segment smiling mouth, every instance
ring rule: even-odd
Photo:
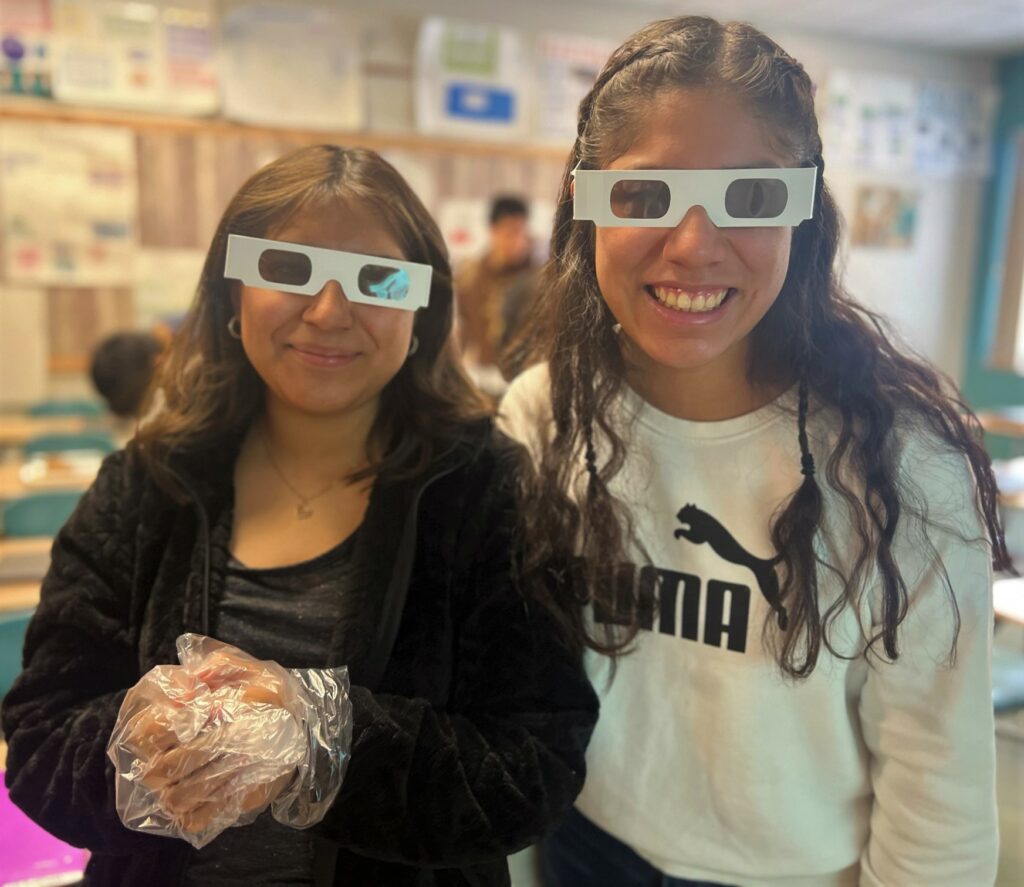
[[[313,348],[305,346],[292,344],[290,347],[294,350],[306,355],[318,358],[332,360],[351,358],[357,356],[357,352],[349,351],[331,351]]]
[[[648,295],[665,307],[683,313],[706,313],[716,310],[735,293],[735,288],[707,289],[693,291],[661,286],[645,286],[644,288]]]

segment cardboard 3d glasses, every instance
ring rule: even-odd
[[[430,265],[235,234],[229,234],[224,274],[226,278],[239,280],[246,285],[311,296],[317,295],[330,279],[337,281],[350,302],[410,310],[428,306],[432,269]]]
[[[716,227],[792,227],[813,216],[817,167],[793,168],[684,170],[574,170],[574,220],[592,220],[598,227],[676,227],[693,205],[702,206]]]

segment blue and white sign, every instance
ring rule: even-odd
[[[524,48],[519,33],[511,29],[479,24],[459,22],[433,17],[425,20],[421,28],[417,50],[416,71],[416,116],[418,129],[425,133],[484,138],[526,134],[528,70],[523,60]]]

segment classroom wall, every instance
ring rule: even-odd
[[[1024,54],[1003,59],[998,66],[998,80],[1003,95],[996,126],[996,174],[987,185],[978,232],[978,249],[972,278],[973,290],[965,391],[971,404],[978,408],[1024,403],[1024,378],[1014,373],[991,369],[988,356],[998,312],[1003,258],[1006,247],[1006,230],[1013,190],[1014,173],[1013,146],[1016,135],[1024,131]]]
[[[915,187],[920,191],[918,226],[914,247],[901,251],[844,248],[841,259],[848,288],[867,304],[889,316],[910,344],[960,382],[964,376],[966,328],[979,246],[979,228],[986,183],[976,179],[894,178],[830,166],[826,175],[844,214],[850,215],[857,186],[865,182]],[[140,184],[141,233],[145,247],[203,249],[226,198],[247,172],[291,142],[284,132],[279,138],[231,140],[201,132],[187,135],[155,132],[139,134],[139,176],[151,182],[173,180],[182,184],[165,200],[166,189]],[[415,0],[348,0],[346,8],[363,37],[361,42],[371,74],[367,77],[368,119],[374,132],[398,132],[412,129],[412,62],[418,25],[424,14],[424,4]],[[755,22],[803,62],[814,81],[822,84],[829,70],[837,67],[984,85],[997,79],[994,61],[981,57],[812,36],[768,21]],[[452,157],[450,151],[395,152],[434,193],[424,196],[433,210],[441,199],[487,194],[496,181],[541,200],[553,196],[562,166],[560,146],[545,156],[491,158],[478,154]],[[439,14],[518,27],[529,37],[545,32],[579,34],[619,41],[649,20],[663,14],[659,7],[626,9],[610,4],[547,4],[525,0],[512,4],[481,4],[464,0],[432,0],[430,10]],[[72,361],[42,381],[48,395],[57,396],[87,391],[88,385]],[[7,299],[1,307],[3,334],[40,325],[40,318],[17,300]],[[95,294],[92,298],[124,306],[124,292]],[[0,372],[7,373],[13,359],[0,359]],[[189,174],[199,174],[197,184],[186,181]]]

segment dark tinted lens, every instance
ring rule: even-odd
[[[261,254],[259,262],[259,271],[262,278],[270,283],[294,286],[302,286],[310,280],[311,274],[311,262],[308,256],[290,251],[274,249],[267,249]]]
[[[660,219],[666,215],[670,202],[670,191],[666,182],[655,180],[623,180],[614,184],[611,191],[610,202],[613,214],[619,218],[642,219]]]
[[[410,288],[410,279],[408,273],[403,269],[388,266],[372,264],[362,266],[358,276],[358,285],[360,292],[367,296],[389,301],[402,301],[408,296]]]
[[[731,217],[739,219],[761,219],[774,218],[782,214],[786,207],[788,199],[788,189],[783,181],[776,179],[751,178],[734,180],[728,187],[725,197],[725,209]]]

